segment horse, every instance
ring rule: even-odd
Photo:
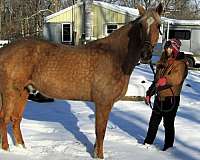
[[[27,100],[29,94],[27,89],[30,85],[46,96],[58,99],[66,99],[88,101],[93,101],[95,105],[95,127],[96,141],[94,147],[94,157],[104,159],[103,150],[103,143],[107,124],[113,104],[126,94],[131,73],[139,60],[148,61],[151,59],[153,47],[156,45],[159,36],[160,18],[163,8],[161,3],[157,7],[146,10],[138,4],[139,17],[114,32],[107,37],[89,43],[85,45],[75,46],[69,46],[50,42],[43,40],[29,39],[19,40],[8,45],[0,50],[0,126],[2,149],[8,150],[9,146],[7,138],[7,124],[12,123],[14,141],[16,145],[26,147],[21,132],[20,125]]]

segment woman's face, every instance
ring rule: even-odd
[[[171,57],[172,53],[172,48],[169,47],[165,49],[166,52],[168,57]]]

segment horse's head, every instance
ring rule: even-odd
[[[143,48],[141,52],[141,61],[146,62],[147,62],[151,59],[152,55],[153,49],[157,42],[159,37],[160,28],[161,24],[160,20],[160,16],[163,10],[162,4],[160,3],[156,8],[145,10],[142,6],[138,5],[137,7],[139,11],[140,17],[138,22],[142,31],[140,34]]]

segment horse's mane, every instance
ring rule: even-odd
[[[127,24],[112,32],[109,36],[90,42],[85,45],[85,47],[89,48],[105,50],[106,51],[110,51],[114,53],[114,54],[118,54],[122,56],[126,55],[126,53],[124,53],[128,48],[128,44],[130,39],[135,39],[134,41],[138,46],[138,43],[141,41],[138,41],[138,37],[142,36],[140,34],[141,27],[137,26],[139,21],[141,17],[139,17],[132,21],[128,22]]]

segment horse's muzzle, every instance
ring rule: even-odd
[[[152,56],[152,54],[154,46],[152,46],[150,42],[146,41],[145,42],[144,46],[141,52],[141,63],[150,63]]]
[[[152,59],[148,59],[146,60],[142,59],[139,61],[143,64],[150,64],[151,60]]]

